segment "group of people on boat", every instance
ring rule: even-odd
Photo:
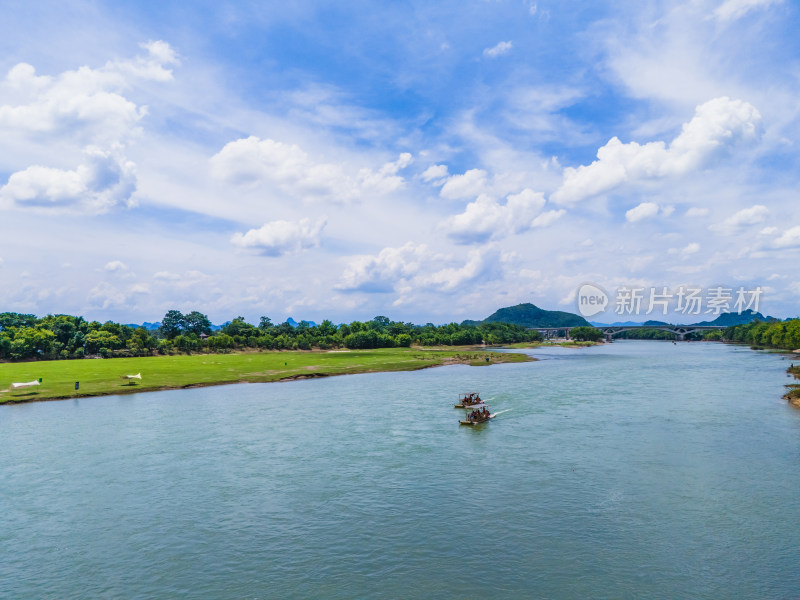
[[[491,416],[485,405],[482,410],[479,409],[475,409],[468,414],[468,420],[473,421],[479,421],[488,419]]]
[[[481,398],[480,398],[479,394],[475,393],[469,393],[471,394],[466,394],[462,400],[462,404],[465,406],[481,404],[482,402]]]

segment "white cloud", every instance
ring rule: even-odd
[[[444,183],[444,179],[449,175],[447,165],[430,165],[420,176],[421,179],[426,182],[437,182],[436,185],[441,185]]]
[[[693,242],[684,247],[680,249],[676,248],[670,248],[667,253],[673,255],[678,254],[685,258],[692,255],[698,253],[701,247],[699,243]]]
[[[122,307],[129,304],[127,295],[121,290],[107,282],[102,282],[90,289],[87,295],[87,299],[90,305],[98,306],[103,309],[118,307]]]
[[[341,281],[335,288],[344,291],[357,291],[375,293],[381,293],[393,291],[395,286],[402,285],[404,280],[408,280],[419,272],[422,262],[428,254],[428,249],[424,244],[418,245],[409,242],[399,248],[387,247],[380,251],[377,256],[363,256],[355,257],[345,269]]]
[[[25,207],[44,212],[60,212],[95,214],[104,213],[118,205],[130,205],[132,195],[136,189],[135,165],[121,157],[97,148],[88,148],[85,153],[87,161],[72,171],[40,166],[32,166],[11,175],[7,184],[0,189],[0,207]]]
[[[697,107],[695,117],[683,126],[682,131],[667,148],[663,141],[651,142],[641,145],[635,142],[624,144],[616,136],[597,151],[597,160],[587,166],[565,168],[562,184],[550,198],[557,203],[572,204],[594,195],[607,192],[623,184],[660,178],[680,176],[701,167],[719,150],[756,137],[761,118],[757,110],[751,104],[722,96]]]
[[[737,20],[752,10],[762,8],[767,8],[772,5],[780,4],[784,0],[725,0],[714,12],[714,16],[719,20],[723,22]]]
[[[351,292],[383,293],[398,292],[401,296],[396,303],[401,305],[408,296],[416,291],[423,290],[447,293],[465,289],[475,283],[495,279],[502,275],[502,257],[500,251],[491,245],[471,250],[465,263],[458,266],[441,266],[442,262],[454,262],[451,258],[431,254],[427,246],[423,244],[418,245],[410,242],[399,248],[386,247],[376,256],[357,256],[348,264],[336,289]]]
[[[728,234],[733,233],[747,226],[758,224],[763,222],[770,213],[769,209],[762,205],[755,205],[749,208],[740,210],[720,223],[709,226],[710,230]]]
[[[26,63],[19,63],[10,69],[4,81],[0,82],[0,133],[13,137],[17,144],[26,143],[39,154],[70,156],[82,148],[85,160],[73,169],[35,163],[13,173],[0,191],[0,208],[26,208],[36,212],[97,214],[106,212],[118,205],[131,205],[137,182],[135,164],[124,156],[125,144],[140,133],[139,123],[148,110],[122,95],[139,81],[168,81],[172,79],[171,65],[178,64],[177,56],[167,42],[155,41],[143,45],[146,55],[108,62],[100,68],[82,67],[53,76],[36,74],[34,67]]]
[[[413,162],[413,156],[409,153],[402,153],[396,161],[384,164],[378,171],[374,172],[366,168],[359,170],[358,180],[360,184],[361,189],[368,192],[383,195],[388,194],[404,186],[404,179],[396,174],[408,166]]]
[[[168,271],[162,271],[156,272],[153,276],[154,281],[167,283],[170,288],[175,288],[186,289],[201,284],[204,286],[213,279],[212,276],[197,270],[190,270],[181,274]]]
[[[543,194],[526,188],[522,192],[508,196],[504,205],[487,195],[480,195],[475,201],[468,204],[464,212],[445,220],[442,225],[448,236],[459,243],[482,243],[489,239],[505,237],[526,231],[535,226],[545,226],[560,216],[551,211],[545,216],[540,214],[545,202]]]
[[[772,243],[777,248],[789,248],[800,247],[800,226],[795,226],[786,231]]]
[[[161,271],[154,273],[153,278],[157,280],[166,281],[177,281],[181,279],[181,275],[167,271]]]
[[[453,292],[475,282],[497,279],[502,275],[500,254],[494,247],[490,246],[485,248],[471,250],[467,261],[462,267],[442,269],[419,279],[419,285],[445,292]]]
[[[440,191],[440,195],[444,198],[449,199],[462,199],[475,197],[484,192],[487,184],[487,172],[480,169],[471,169],[462,174],[453,175],[448,178]]]
[[[274,186],[295,198],[314,200],[329,200],[344,203],[359,199],[364,193],[387,194],[404,186],[404,179],[396,174],[412,162],[412,155],[405,153],[400,155],[397,161],[384,164],[376,172],[364,167],[354,176],[349,175],[344,165],[315,162],[297,145],[252,136],[227,143],[215,156],[210,159],[212,174],[219,179],[233,184]]]
[[[686,217],[700,217],[707,216],[710,212],[709,208],[695,207],[690,207],[686,212]]]
[[[502,41],[492,47],[484,49],[483,55],[492,58],[496,58],[500,56],[508,53],[512,49],[513,45],[511,41]]]
[[[321,233],[326,224],[326,219],[320,219],[313,223],[306,218],[296,222],[292,222],[280,220],[267,223],[260,228],[250,230],[243,234],[237,232],[231,239],[231,243],[243,249],[253,250],[267,256],[280,256],[320,246]]]
[[[146,44],[147,56],[111,62],[100,68],[92,69],[86,66],[54,76],[37,76],[34,67],[26,63],[19,63],[10,70],[0,88],[3,97],[9,98],[12,102],[0,106],[0,130],[14,130],[39,135],[46,133],[67,136],[82,143],[105,144],[119,141],[132,133],[136,124],[146,113],[146,107],[140,107],[120,94],[137,79],[167,81],[172,78],[172,71],[165,66],[178,63],[174,52],[167,43],[159,41]]]
[[[567,212],[563,209],[559,209],[557,210],[551,210],[543,212],[532,221],[531,226],[535,228],[540,227],[546,227],[562,217]]]
[[[631,209],[626,212],[626,220],[633,223],[641,220],[651,218],[657,215],[659,211],[659,207],[657,203],[649,202],[644,202]]]
[[[697,253],[700,249],[700,244],[695,242],[691,242],[682,250],[682,254],[689,255]]]
[[[108,262],[104,267],[104,270],[110,272],[120,272],[127,271],[128,267],[122,261],[117,260]]]
[[[105,69],[112,72],[115,70],[121,73],[127,73],[137,78],[155,81],[165,82],[173,80],[173,71],[164,67],[168,65],[181,65],[177,54],[171,46],[166,42],[158,40],[140,44],[147,52],[147,56],[139,56],[131,60],[115,61],[107,63]]]

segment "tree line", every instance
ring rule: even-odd
[[[48,360],[96,357],[143,356],[198,352],[228,352],[238,349],[258,349],[262,350],[361,349],[393,347],[490,344],[504,344],[542,340],[538,332],[516,325],[500,322],[473,324],[419,325],[393,321],[384,316],[377,316],[369,321],[336,325],[328,319],[318,325],[303,321],[295,326],[288,322],[273,324],[270,318],[262,316],[257,325],[249,323],[240,315],[219,328],[213,327],[207,316],[197,311],[184,314],[177,310],[169,310],[156,330],[111,322],[88,321],[82,317],[58,314],[39,318],[34,315],[11,312],[0,313],[0,360]]]
[[[722,338],[727,341],[745,343],[755,347],[766,347],[791,350],[800,349],[800,319],[795,318],[784,321],[765,322],[755,321],[746,324],[731,326],[724,330]]]

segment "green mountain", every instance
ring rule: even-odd
[[[525,303],[514,306],[502,308],[497,311],[482,321],[464,321],[464,324],[476,324],[494,322],[499,322],[515,324],[530,328],[545,327],[591,326],[583,317],[569,312],[544,310],[530,303]]]
[[[755,312],[749,309],[738,313],[729,312],[720,314],[717,318],[712,321],[706,321],[694,324],[702,326],[713,326],[726,327],[750,323],[751,321],[758,320],[764,322],[768,322],[777,321],[774,317],[766,317],[759,312]]]

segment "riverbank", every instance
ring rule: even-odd
[[[580,348],[593,346],[606,343],[602,341],[588,341],[567,340],[563,341],[549,341],[527,342],[522,342],[498,346],[502,348],[515,349],[533,349],[543,347],[550,347],[555,346],[569,348]]]
[[[792,384],[787,386],[790,390],[783,397],[794,406],[800,409],[800,384]],[[787,373],[793,375],[795,379],[800,379],[800,366],[791,365],[787,370]]]
[[[453,364],[479,366],[536,360],[523,354],[491,352],[471,347],[449,348],[400,348],[365,350],[316,351],[277,351],[182,355],[132,358],[43,361],[0,364],[0,404],[6,404],[144,392],[241,383],[258,383],[352,374],[388,371],[408,371]],[[10,387],[13,382],[39,381],[40,385],[15,390]],[[141,373],[141,380],[123,378]]]

